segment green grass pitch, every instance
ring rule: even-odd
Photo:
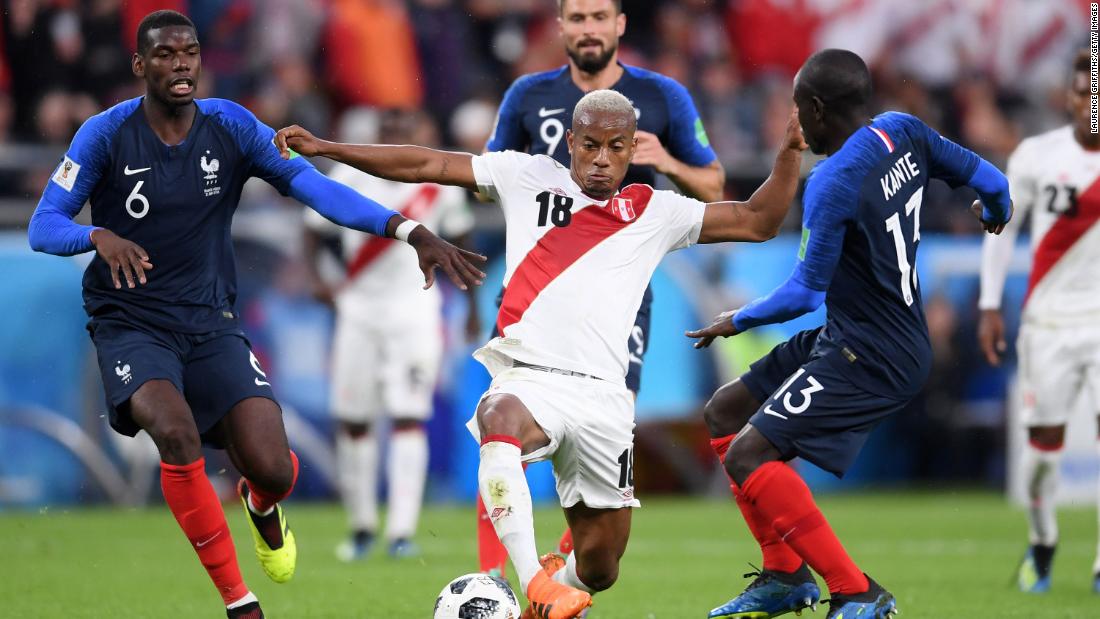
[[[1045,597],[1017,594],[1008,583],[1024,547],[1024,514],[995,495],[964,492],[836,495],[823,498],[821,505],[858,563],[898,597],[901,619],[1070,618],[1100,617],[1100,597],[1091,594],[1090,571],[1096,541],[1096,517],[1094,509],[1065,509],[1061,514],[1062,544],[1055,562],[1054,591]],[[0,514],[0,617],[224,617],[216,594],[168,511],[160,508],[145,510],[104,509]],[[335,505],[291,504],[287,513],[298,540],[300,555],[295,579],[279,586],[266,579],[252,554],[250,538],[238,505],[226,504],[245,577],[271,618],[429,618],[436,594],[450,578],[476,570],[473,508],[431,506],[424,515],[419,540],[423,556],[397,563],[378,551],[363,564],[343,565],[334,558],[333,549],[344,533],[343,515]],[[749,561],[758,562],[758,554],[731,500],[651,500],[635,512],[632,538],[615,588],[597,596],[592,619],[698,619],[743,588]],[[550,550],[564,523],[559,511],[548,506],[536,512],[541,551]],[[824,608],[802,616],[824,618]]]

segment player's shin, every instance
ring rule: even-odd
[[[745,498],[736,484],[730,479],[730,487],[736,502],[751,533],[758,543],[761,549],[764,570],[792,573],[799,569],[803,562],[802,558],[782,540],[770,521]],[[724,437],[711,439],[710,443],[718,458],[720,464],[724,463],[729,447],[736,435],[731,435]]]
[[[166,503],[195,550],[227,607],[250,595],[241,575],[231,536],[221,504],[204,471],[205,460],[200,457],[197,461],[184,465],[161,464],[161,484]]]
[[[512,436],[488,435],[482,441],[478,475],[479,491],[497,535],[506,548],[519,577],[522,590],[526,591],[529,583],[541,569],[536,548],[533,521],[533,511],[530,493],[521,462],[521,451],[520,442]]]
[[[346,510],[350,527],[353,532],[368,532],[372,534],[376,531],[378,522],[377,501],[378,443],[374,433],[355,436],[340,430],[336,437],[336,452],[338,468],[338,483],[342,501]]]
[[[1062,456],[1062,444],[1050,445],[1030,442],[1025,450],[1022,473],[1027,487],[1029,503],[1028,517],[1029,521],[1029,543],[1033,546],[1054,547],[1058,540],[1058,529],[1055,511],[1056,507],[1055,502],[1060,475],[1060,464]]]
[[[418,426],[409,429],[395,430],[390,441],[388,466],[389,507],[387,521],[387,538],[392,541],[411,538],[416,530],[424,489],[429,457],[427,437],[422,427]]]
[[[832,594],[850,595],[865,592],[869,586],[867,578],[850,558],[814,501],[807,485],[793,469],[781,462],[768,462],[755,470],[741,487],[741,493],[772,525],[782,540],[824,578]]]

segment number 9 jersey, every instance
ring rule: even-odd
[[[569,169],[547,156],[507,151],[487,153],[473,158],[473,169],[479,192],[501,204],[506,220],[506,254],[505,291],[498,315],[498,336],[474,354],[494,376],[517,361],[582,373],[622,385],[630,362],[625,345],[650,278],[665,253],[695,244],[702,226],[705,203],[668,191],[655,190],[647,185],[629,185],[604,202],[588,197],[574,181]]]
[[[193,124],[182,144],[166,146],[147,123],[140,97],[123,102],[85,121],[44,191],[44,200],[60,206],[70,217],[79,212],[86,201],[90,201],[92,223],[146,249],[153,267],[144,286],[115,290],[108,265],[96,254],[83,276],[84,302],[88,316],[97,317],[121,312],[125,318],[183,333],[206,333],[238,326],[235,312],[236,276],[230,226],[244,184],[251,176],[261,177],[285,195],[295,175],[313,166],[300,157],[284,161],[273,143],[274,132],[240,105],[221,99],[197,99]]]

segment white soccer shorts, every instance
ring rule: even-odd
[[[634,400],[630,391],[623,386],[598,379],[562,375],[526,368],[509,368],[498,373],[482,398],[500,394],[512,394],[524,404],[550,439],[550,445],[523,456],[523,462],[534,462],[548,459],[552,461],[560,503],[567,508],[582,502],[588,507],[606,509],[641,506],[634,494],[633,461]],[[480,434],[475,415],[466,426],[480,444]]]
[[[432,411],[432,397],[438,376],[443,346],[443,335],[438,321],[399,326],[368,316],[361,316],[347,312],[338,312],[334,336],[333,355],[333,372],[330,396],[330,408],[339,420],[354,423],[370,423],[384,415],[394,418],[428,420]]]
[[[1080,405],[1084,405],[1090,415],[1100,415],[1100,329],[1085,327],[1054,327],[1032,324],[1022,324],[1018,337],[1019,377],[1023,403],[1022,418],[1027,427],[1065,425]]]

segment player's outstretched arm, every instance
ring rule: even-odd
[[[322,156],[351,166],[377,177],[400,182],[417,183],[427,182],[464,187],[472,191],[477,191],[472,162],[472,155],[468,153],[448,152],[418,146],[402,145],[356,145],[331,142],[317,138],[300,126],[293,125],[277,131],[275,142],[285,160],[291,157],[291,150],[305,156]]]
[[[711,243],[737,241],[760,242],[773,238],[778,232],[797,190],[801,167],[801,152],[807,148],[797,116],[797,110],[792,110],[788,123],[783,146],[778,154],[770,176],[746,202],[720,202],[707,204],[698,243]]]

